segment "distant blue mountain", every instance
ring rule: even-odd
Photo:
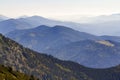
[[[11,25],[16,28],[17,26],[17,29],[24,29],[28,28],[26,29],[34,28],[38,26],[43,25],[52,26],[50,27],[57,25],[68,26],[70,28],[77,30],[81,32],[86,32],[92,34],[101,36],[102,35],[107,35],[116,36],[120,36],[119,33],[120,35],[119,27],[120,23],[118,22],[120,22],[119,18],[120,16],[118,15],[113,15],[105,17],[106,18],[104,22],[104,17],[105,16],[102,16],[101,21],[103,21],[103,22],[97,23],[87,23],[83,24],[79,23],[59,21],[46,18],[38,16],[25,17],[21,17],[13,20],[16,22],[17,22],[17,24],[13,23],[11,23],[11,19],[9,23],[9,20],[7,20],[7,23],[0,23],[0,31],[1,29],[0,33],[4,33],[3,34],[7,33],[11,31],[11,28],[9,28],[8,29],[9,25],[6,24],[10,23],[10,27]],[[5,20],[0,18],[0,22],[4,20],[6,22]],[[7,31],[5,31],[6,28],[8,28]],[[115,18],[118,17],[117,19]],[[110,21],[109,19],[110,17]],[[3,29],[4,27],[4,31]],[[19,26],[20,25],[22,26]]]
[[[15,19],[9,19],[2,21],[0,21],[0,33],[5,34],[12,31],[16,29],[18,30],[23,29],[27,29],[34,28],[41,25],[53,26],[57,25],[68,26],[72,28],[75,27],[73,28],[78,27],[81,25],[77,23],[68,22],[64,22],[55,20],[49,19],[43,17],[37,16],[32,16],[30,17],[22,17]]]
[[[103,16],[98,17],[98,21],[97,19],[96,22],[90,23],[81,24],[80,22],[78,23],[72,22],[68,22],[64,21],[66,22],[54,20],[38,16],[34,16],[23,18],[21,18],[18,20],[26,22],[30,24],[34,27],[41,25],[54,26],[56,25],[69,26],[67,27],[72,28],[79,31],[84,32],[90,33],[96,35],[105,35],[120,36],[119,33],[120,33],[119,28],[120,22],[119,24],[120,20],[119,18],[120,16],[120,15],[116,14],[117,15]]]
[[[83,25],[78,24],[80,23],[66,22],[55,20],[51,20],[53,19],[46,18],[39,16],[32,16],[30,17],[22,18],[18,18],[19,21],[23,21],[28,23],[32,25],[34,27],[32,28],[42,25],[53,26],[57,25],[68,26],[71,28],[73,28],[74,26],[74,28],[82,26]]]
[[[77,31],[67,27],[61,26],[48,27],[48,26],[43,25],[36,28],[23,30],[16,30],[11,32],[7,34],[7,36],[16,41],[24,45],[25,46],[40,52],[44,51],[50,48],[64,45],[69,43],[78,41],[83,40],[89,39],[94,40],[99,40],[100,38],[96,36],[86,33]]]
[[[14,19],[9,19],[7,20],[1,21],[0,24],[0,33],[5,34],[11,31],[17,30],[18,29],[23,29],[30,28],[32,26],[30,24],[23,21],[21,21]]]

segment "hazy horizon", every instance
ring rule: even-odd
[[[88,0],[68,0],[64,1],[66,0],[62,0],[56,1],[58,0],[43,0],[45,1],[41,0],[11,0],[13,1],[7,0],[0,0],[0,14],[3,15],[10,17],[15,17],[23,15],[29,15],[27,16],[37,15],[45,17],[59,18],[66,16],[74,16],[78,15],[83,16],[81,15],[90,16],[109,15],[112,14],[120,13],[120,8],[119,4],[120,2],[119,0],[90,0],[92,1]]]

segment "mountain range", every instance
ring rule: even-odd
[[[77,48],[70,49],[74,53],[69,53],[69,54],[73,54],[71,56],[68,56],[69,49],[70,48],[66,48],[68,44],[69,45],[72,46],[73,44],[80,43],[82,42],[80,41],[88,40],[88,42],[92,43],[97,45],[96,41],[99,42],[97,41],[101,42],[98,44],[104,43],[108,44],[110,40],[110,42],[112,45],[115,42],[119,44],[118,42],[120,42],[120,38],[119,35],[117,36],[112,36],[108,35],[102,36],[96,36],[91,34],[85,33],[87,32],[99,35],[100,34],[111,34],[113,35],[119,34],[119,28],[118,30],[119,24],[119,20],[117,20],[111,19],[110,21],[100,22],[102,23],[88,24],[82,24],[70,22],[65,22],[53,20],[38,16],[33,16],[31,17],[22,17],[14,19],[9,19],[1,21],[0,22],[0,33],[4,34],[14,40],[27,47],[36,51],[41,52],[52,55],[60,59],[71,60],[76,62],[81,63],[86,66],[91,67],[103,68],[114,66],[120,63],[117,61],[113,60],[113,62],[106,64],[108,62],[107,59],[111,58],[109,57],[109,58],[105,56],[105,62],[102,61],[100,56],[96,55],[95,58],[98,56],[97,58],[99,57],[99,61],[98,59],[97,64],[94,64],[94,61],[97,60],[93,58],[90,63],[86,62],[89,60],[86,61],[78,57],[75,58],[74,56],[79,56],[82,54],[87,53],[90,51],[91,53],[91,48],[89,48],[88,52],[84,51],[84,48],[82,51],[80,48],[81,45],[79,44],[79,50],[77,53],[76,50]],[[108,52],[104,49],[102,48],[105,46],[110,48],[108,50],[112,49],[111,50],[111,52],[116,53],[116,56],[119,54],[119,48],[115,46],[112,48],[103,44],[101,44],[103,45],[99,48],[102,49],[102,54],[105,53],[104,55],[108,54],[109,50]],[[96,48],[94,45],[91,46],[97,49],[100,46],[96,46]],[[112,43],[111,42],[112,40],[114,42]],[[109,56],[112,56],[112,55],[109,54]],[[85,56],[84,59],[87,59]],[[60,25],[64,25],[63,26],[59,26]],[[78,46],[77,44],[75,47]],[[64,56],[65,57],[61,57],[61,56]],[[87,44],[83,45],[86,46],[86,45]],[[60,57],[60,52],[61,54],[61,55]],[[99,49],[98,50],[100,53]],[[57,26],[55,25],[59,25]],[[114,29],[113,27],[114,25]],[[91,58],[90,56],[89,58]],[[39,26],[40,25],[42,26]],[[39,27],[36,27],[37,26]],[[64,27],[65,26],[67,27]],[[110,30],[107,30],[108,29]],[[66,49],[63,49],[64,48]],[[116,49],[116,52],[115,51]],[[64,55],[63,54],[64,52]],[[72,57],[74,58],[71,58]]]
[[[7,19],[7,23],[1,23],[0,24],[0,30],[1,30],[0,32],[4,34],[9,33],[7,32],[11,32],[11,30],[11,28],[15,28],[12,30],[19,29],[27,29],[34,28],[41,25],[53,26],[57,25],[68,26],[70,28],[83,32],[91,33],[92,34],[101,36],[102,35],[116,36],[120,36],[119,27],[120,24],[119,23],[120,19],[119,21],[119,14],[112,14],[114,15],[106,16],[98,16],[97,18],[98,20],[95,19],[95,21],[90,23],[82,23],[78,22],[80,23],[72,22],[62,21],[50,19],[39,16],[35,16],[25,17],[15,18],[14,21],[15,19],[15,24],[13,21],[12,23],[10,18],[9,18],[10,20],[10,23],[8,19]],[[12,27],[8,27],[9,26],[5,24],[8,24],[8,22],[11,26],[12,24]],[[5,31],[6,27],[8,28],[10,28]],[[6,22],[6,20],[4,20],[5,22]],[[10,29],[10,31],[8,31],[9,29]],[[4,31],[3,29],[4,27]]]
[[[97,36],[89,34],[84,32],[80,32],[78,31],[67,27],[61,26],[48,27],[48,26],[43,25],[36,28],[23,30],[16,30],[11,32],[6,35],[7,36],[12,39],[18,42],[26,47],[27,47],[36,51],[41,52],[52,55],[53,56],[63,60],[69,60],[74,61],[86,66],[94,68],[102,68],[111,67],[120,64],[119,58],[120,46],[118,42],[114,42],[118,40],[118,41],[120,40],[116,39],[113,40],[114,37],[110,39],[110,37],[108,40],[100,36]],[[111,58],[115,58],[116,59],[111,59]]]
[[[37,51],[43,51],[49,48],[49,47],[52,48],[50,47],[55,47],[70,43],[70,42],[74,42],[76,41],[89,39],[94,40],[99,40],[100,38],[96,36],[86,33],[77,31],[67,27],[61,26],[57,25],[59,26],[50,27],[43,25],[36,28],[23,30],[16,30],[11,32],[6,35],[7,36],[16,41],[25,46],[33,49]]]
[[[33,75],[37,77],[41,80],[119,80],[120,78],[120,67],[119,65],[115,67],[103,69],[96,69],[88,68],[73,62],[69,61],[62,61],[55,58],[49,55],[45,55],[45,54],[38,53],[27,48],[25,48],[14,41],[10,40],[10,39],[5,37],[2,35],[0,35],[0,64],[11,67],[14,70],[20,71],[20,72]],[[9,70],[11,70],[10,68]]]
[[[63,25],[64,26],[75,27],[80,25],[78,23],[66,22],[59,21],[45,18],[44,17],[36,16],[32,16],[30,17],[22,17],[14,19],[12,18],[11,20],[11,18],[6,20],[0,21],[0,33],[5,34],[12,31],[16,30],[27,29],[34,28],[41,25],[53,26],[58,25]]]

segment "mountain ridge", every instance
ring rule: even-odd
[[[100,38],[96,36],[83,32],[80,32],[76,30],[63,26],[59,26],[59,25],[52,27],[47,26],[43,25],[35,28],[24,30],[19,30],[11,32],[6,35],[7,36],[12,39],[22,44],[23,45],[28,47],[30,44],[33,44],[31,45],[33,48],[31,49],[34,49],[38,51],[44,51],[41,49],[46,49],[44,48],[48,46],[51,47],[55,47],[58,45],[68,44],[68,43],[77,41],[82,40],[89,39],[96,40],[100,40]],[[40,48],[40,50],[36,48],[35,49],[35,45],[37,47],[39,46]],[[42,47],[39,45],[43,45],[43,47]],[[30,42],[25,42],[28,41]],[[30,48],[32,47],[29,47],[29,49]],[[56,44],[57,42],[57,45]]]

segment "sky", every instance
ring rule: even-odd
[[[37,15],[47,17],[57,17],[55,18],[60,17],[71,16],[90,15],[94,16],[101,15],[107,15],[116,13],[120,13],[120,0],[0,0],[0,14],[3,15],[10,17],[14,17],[26,15],[30,16],[35,15]]]

